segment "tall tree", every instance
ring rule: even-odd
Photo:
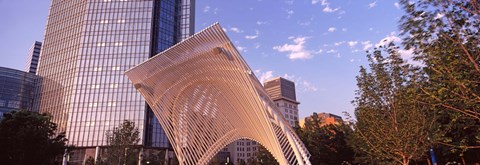
[[[52,164],[55,160],[55,158],[61,156],[64,152],[66,148],[66,139],[63,133],[61,134],[55,134],[57,127],[56,123],[51,122],[51,117],[46,114],[41,114],[34,112],[26,111],[20,110],[22,111],[15,111],[4,114],[3,118],[0,122],[0,160],[1,164],[10,165],[17,164],[21,165],[32,164]]]
[[[390,44],[383,48],[377,49],[372,53],[367,55],[369,63],[369,71],[362,66],[357,79],[358,90],[356,92],[356,96],[353,102],[356,107],[355,114],[357,119],[351,139],[351,143],[358,155],[356,160],[362,163],[373,164],[382,164],[391,163],[408,165],[410,161],[420,159],[425,156],[429,147],[429,143],[428,138],[434,127],[431,117],[428,110],[416,101],[421,96],[417,94],[420,90],[416,84],[423,81],[424,77],[412,71],[412,67],[404,63],[398,53],[396,45]],[[386,59],[382,54],[387,54]]]
[[[480,38],[480,1],[474,0],[429,0],[412,2],[408,0],[400,0],[405,12],[400,22],[400,26],[404,37],[404,44],[408,49],[412,49],[416,58],[424,63],[424,69],[429,78],[425,85],[421,88],[421,92],[426,96],[423,100],[423,104],[437,110],[438,122],[443,131],[437,140],[437,147],[443,148],[447,147],[446,151],[450,151],[463,158],[465,154],[470,156],[472,162],[480,162]]]
[[[116,127],[111,131],[107,132],[106,137],[107,135],[107,144],[108,146],[106,152],[106,163],[111,165],[130,164],[136,164],[138,160],[138,154],[137,145],[140,139],[139,134],[138,128],[135,127],[135,123],[131,121],[125,120],[120,126]]]
[[[353,149],[347,144],[347,137],[351,134],[353,130],[348,126],[343,124],[333,125],[334,124],[325,125],[315,112],[309,119],[305,121],[304,127],[297,129],[297,133],[300,137],[304,143],[307,149],[311,155],[310,160],[312,164],[320,165],[337,164],[345,164],[352,163],[353,159],[354,153]]]

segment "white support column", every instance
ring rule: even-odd
[[[101,147],[97,146],[95,152],[95,160],[94,161],[96,165],[97,163],[98,158],[99,160],[100,149],[100,148]]]

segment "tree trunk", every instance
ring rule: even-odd
[[[428,165],[432,165],[430,158],[427,158],[427,161]]]
[[[467,165],[466,164],[465,160],[463,156],[461,156],[461,158],[463,165]]]
[[[402,157],[403,165],[408,165],[409,163],[409,159],[406,159],[408,158],[404,156]]]

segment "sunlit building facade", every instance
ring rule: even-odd
[[[320,113],[316,113],[316,115],[319,121],[321,127],[322,126],[331,124],[335,125],[338,125],[343,123],[343,121],[342,117],[334,114],[322,112]],[[299,123],[301,127],[304,127],[306,121],[311,121],[313,120],[312,116],[309,116],[299,121],[301,122]]]
[[[129,84],[129,80],[123,75],[124,71],[142,62],[186,38],[194,32],[194,0],[104,0],[74,1],[52,0],[49,13],[37,74],[43,78],[43,84],[40,93],[40,111],[50,113],[61,132],[65,131],[70,145],[74,145],[79,148],[87,148],[86,152],[95,151],[95,147],[106,145],[105,133],[126,120],[134,121],[142,136],[138,145],[150,147],[168,147],[169,143],[155,118],[151,113],[140,94]]]

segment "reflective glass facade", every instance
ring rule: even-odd
[[[36,75],[18,70],[8,68],[0,67],[0,118],[2,118],[3,114],[14,110],[32,110],[33,104],[33,100],[35,89],[35,84],[37,79]]]
[[[40,111],[49,112],[54,116],[54,121],[59,125],[60,131],[66,131],[69,143],[78,147],[90,147],[106,145],[105,132],[111,130],[125,120],[134,121],[142,135],[139,145],[150,145],[162,140],[158,122],[149,120],[148,109],[144,100],[123,74],[123,72],[144,61],[158,52],[174,44],[181,33],[174,33],[180,31],[180,0],[103,0],[73,1],[53,0],[51,6],[45,34],[38,73],[43,79],[41,94]],[[174,15],[165,19],[161,18],[166,15]],[[163,144],[168,146],[168,140]],[[145,142],[146,138],[152,142]]]

